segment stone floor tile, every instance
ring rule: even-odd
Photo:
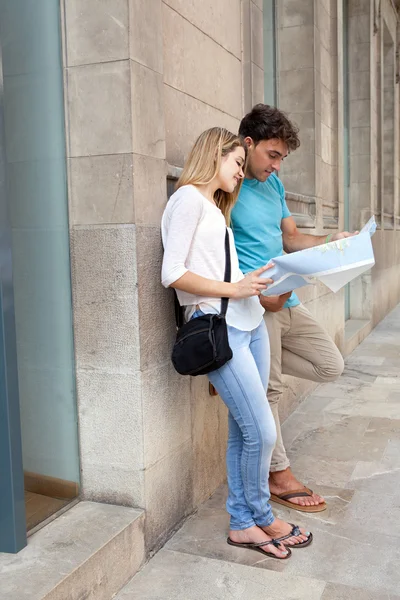
[[[363,366],[374,367],[378,365],[382,365],[387,359],[383,356],[379,357],[380,356],[371,356],[359,354],[355,352],[346,358],[346,369],[350,366],[357,365]]]
[[[395,540],[390,541],[387,537],[384,547],[378,538],[363,542],[354,539],[351,531],[333,529],[331,533],[314,527],[314,541],[311,547],[296,550],[295,560],[288,561],[283,573],[294,575],[305,575],[311,578],[362,589],[374,594],[373,598],[382,594],[397,594],[400,586],[400,573],[398,567],[398,562],[400,558],[400,550]]]
[[[400,419],[397,420],[379,417],[375,417],[370,420],[368,427],[366,431],[365,436],[374,435],[378,433],[384,437],[392,439],[393,437],[400,438]]]
[[[396,538],[400,538],[400,505],[398,494],[392,496],[387,494],[385,490],[376,489],[375,493],[360,490],[356,490],[349,506],[343,517],[342,526],[350,528],[352,532],[363,531],[368,531],[369,535],[386,533]],[[400,569],[399,571],[399,584],[400,582]]]
[[[164,549],[160,551],[140,573],[136,575],[126,587],[116,596],[115,600],[253,600],[259,598],[266,600],[275,600],[279,598],[287,600],[320,600],[325,587],[325,582],[302,577],[277,573],[197,556],[180,553]],[[254,555],[260,554],[253,551]]]
[[[303,455],[320,457],[326,459],[333,457],[338,460],[344,461],[359,460],[380,460],[383,456],[384,451],[387,445],[386,439],[377,433],[375,436],[370,436],[366,437],[364,435],[369,423],[369,418],[349,417],[327,426],[321,426],[299,435],[290,447],[290,452],[291,456]]]
[[[339,584],[327,583],[323,594],[320,600],[400,600],[400,596],[389,595],[385,593],[379,594],[373,591],[369,591],[364,589],[351,587]]]
[[[301,481],[310,486],[315,485],[320,485],[337,486],[340,488],[345,488],[352,474],[357,463],[356,460],[345,461],[337,460],[334,456],[327,459],[323,459],[319,457],[312,456],[298,455],[291,454],[290,457],[292,470]]]
[[[375,493],[380,490],[382,494],[396,496],[400,489],[400,469],[398,465],[400,457],[396,457],[396,466],[393,465],[392,459],[387,458],[378,462],[371,462],[361,461],[357,464],[351,477],[346,487],[347,489],[351,489]]]

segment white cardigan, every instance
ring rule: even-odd
[[[223,281],[225,268],[225,234],[226,228],[225,219],[220,209],[203,196],[197,188],[191,185],[180,187],[169,199],[162,218],[162,237],[164,248],[164,255],[162,267],[162,283],[166,288],[189,271],[212,280]],[[230,299],[226,316],[227,324],[244,331],[254,330],[260,323],[264,312],[257,296],[243,299]],[[194,295],[176,289],[180,305],[188,307],[185,317],[190,318],[197,306],[205,313],[220,312],[221,299]],[[231,269],[231,282],[237,282],[244,277],[239,267],[232,231],[228,228],[230,239]]]

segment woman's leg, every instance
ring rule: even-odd
[[[268,480],[270,459],[276,438],[275,424],[266,396],[266,389],[268,374],[268,338],[264,324],[252,332],[244,332],[231,327],[228,328],[229,340],[233,353],[233,358],[220,369],[209,374],[209,378],[230,411],[227,463],[229,493],[227,509],[231,516],[231,530],[240,530],[256,525],[267,527],[274,521],[269,500]]]

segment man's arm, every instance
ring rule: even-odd
[[[290,216],[281,220],[281,225],[283,241],[283,247],[285,252],[289,253],[324,244],[327,240],[327,235],[318,236],[300,233],[297,228],[294,218]],[[347,232],[336,233],[330,236],[329,241],[334,241],[355,235],[359,232],[351,233]]]

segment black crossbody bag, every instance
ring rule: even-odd
[[[180,306],[175,293],[175,313],[178,332],[172,352],[172,362],[177,372],[183,375],[190,375],[194,376],[206,374],[221,367],[232,358],[233,354],[229,345],[226,318],[229,298],[221,298],[221,310],[219,314],[205,314],[190,320],[184,324],[184,309]],[[224,282],[231,282],[231,269],[229,235],[226,229],[225,242],[225,269]]]

